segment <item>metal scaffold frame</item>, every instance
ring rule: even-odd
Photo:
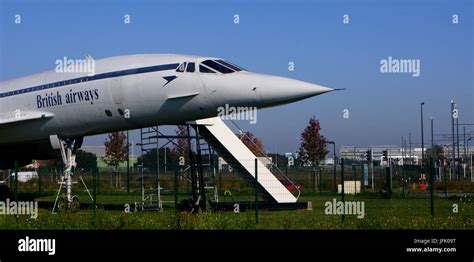
[[[200,209],[205,211],[207,198],[206,191],[212,188],[213,192],[213,201],[218,201],[218,190],[215,182],[216,172],[214,157],[214,151],[199,135],[199,127],[195,125],[182,124],[186,126],[187,136],[173,135],[168,135],[164,134],[159,130],[159,126],[154,126],[140,129],[140,143],[136,144],[140,146],[142,156],[154,150],[157,152],[156,157],[157,164],[156,173],[156,188],[145,189],[143,181],[143,172],[144,166],[140,166],[142,170],[141,174],[142,178],[141,189],[141,210],[162,210],[164,203],[176,201],[164,201],[161,194],[163,190],[160,183],[160,169],[162,166],[160,163],[160,150],[171,144],[178,146],[175,139],[186,139],[188,146],[188,153],[189,163],[181,167],[176,171],[178,175],[191,182],[191,198],[180,205],[192,212],[196,212]],[[203,168],[203,166],[209,166],[212,172],[213,183],[212,187],[206,183]],[[203,156],[207,156],[208,163],[203,163]],[[167,166],[165,162],[163,166],[166,172]],[[188,172],[191,173],[189,177],[184,174]],[[164,139],[166,142],[161,144],[160,141]],[[191,130],[194,130],[194,135],[191,134]]]

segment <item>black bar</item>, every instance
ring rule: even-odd
[[[85,259],[89,260],[98,249],[105,254],[109,260],[116,257],[123,261],[126,256],[136,259],[137,255],[157,255],[157,250],[172,249],[178,251],[181,259],[189,257],[195,258],[197,248],[215,252],[216,248],[228,248],[241,253],[242,249],[260,248],[268,248],[277,249],[276,252],[269,252],[268,255],[281,256],[288,248],[292,248],[317,250],[317,256],[327,255],[337,257],[360,258],[366,261],[380,261],[381,256],[399,257],[406,261],[414,260],[423,261],[430,257],[445,258],[452,258],[446,261],[472,261],[472,231],[467,231],[395,230],[384,231],[370,230],[335,230],[299,231],[267,230],[263,231],[233,230],[214,231],[210,230],[196,231],[159,230],[155,231],[133,230],[122,231],[106,230],[81,230],[77,231],[59,230],[55,231],[33,230],[11,231],[6,230],[0,232],[0,258],[4,261],[19,261],[40,257],[45,258],[49,261],[65,261],[64,258]],[[27,236],[31,239],[55,239],[55,255],[48,256],[47,252],[18,252],[18,240]],[[446,248],[456,248],[456,252],[448,253],[438,253],[408,252],[407,248],[419,247],[423,249],[427,246]],[[442,245],[414,243],[418,239],[424,240],[441,239],[456,239],[455,243]],[[451,259],[464,256],[467,260]],[[302,241],[290,241],[298,238]],[[297,251],[302,254],[306,251]]]

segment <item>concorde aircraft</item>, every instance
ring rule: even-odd
[[[13,168],[15,161],[21,166],[31,163],[32,159],[51,159],[59,149],[66,167],[71,166],[71,153],[81,146],[83,137],[115,131],[134,129],[156,125],[173,125],[195,120],[218,116],[218,108],[228,105],[263,108],[290,103],[334,90],[314,84],[288,78],[251,72],[220,58],[170,54],[141,54],[113,57],[97,60],[89,56],[85,59],[94,63],[94,72],[60,72],[54,70],[6,81],[0,82],[0,169]]]

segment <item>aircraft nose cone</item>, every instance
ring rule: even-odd
[[[280,77],[269,76],[264,78],[261,83],[261,87],[259,91],[260,99],[264,106],[270,106],[284,104],[293,102],[297,101],[318,95],[328,92],[333,91],[334,89],[315,84],[288,78]]]

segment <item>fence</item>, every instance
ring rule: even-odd
[[[158,171],[149,169],[132,168],[128,177],[126,170],[113,171],[109,169],[103,170],[86,171],[76,170],[75,177],[82,176],[85,181],[92,186],[92,176],[97,175],[97,187],[99,192],[126,192],[128,188],[135,191],[143,186],[147,188],[156,187],[158,178]],[[335,172],[333,166],[303,167],[285,167],[280,172],[302,188],[302,193],[328,193],[337,191],[337,185],[341,185],[341,166],[337,164]],[[393,166],[391,172],[392,193],[397,194],[403,194],[407,197],[414,194],[429,194],[429,174],[422,175],[421,169],[416,166]],[[373,192],[379,193],[387,190],[387,167],[379,167],[366,167],[365,177],[363,164],[344,166],[344,181],[359,181],[360,193]],[[474,183],[469,172],[461,175],[458,181],[449,168],[438,168],[434,177],[434,183],[435,193],[439,195],[474,192]],[[212,170],[206,169],[204,173],[205,180],[210,184],[214,184],[222,192],[229,190],[237,192],[252,190],[252,186],[244,176],[240,175],[238,170],[216,172],[214,178]],[[57,189],[57,182],[61,175],[61,170],[56,168],[33,170],[38,174],[27,182],[19,183],[19,190],[39,190]],[[161,187],[169,189],[174,188],[174,178],[176,170],[160,170],[159,179]],[[0,180],[10,186],[14,180],[13,170],[7,171],[0,171]],[[178,180],[180,188],[190,187],[189,170],[178,176]]]
[[[359,163],[344,166],[345,195],[344,202],[353,204],[352,210],[344,210],[345,224],[357,228],[384,227],[385,222],[398,228],[430,228],[425,220],[431,217],[429,174],[424,175],[418,166],[393,166],[391,170],[380,166],[372,168]],[[300,227],[302,217],[309,221],[310,228],[338,227],[339,215],[337,207],[342,202],[342,195],[337,193],[342,185],[341,166],[337,165],[335,170],[334,166],[304,167],[285,167],[280,171],[291,183],[280,177],[276,178],[302,202],[311,201],[313,210],[302,214],[298,212],[268,212],[260,210],[259,223],[270,228],[281,228],[281,223],[287,223],[289,228]],[[174,207],[174,201],[180,202],[190,197],[191,189],[190,171],[185,166],[166,171],[136,168],[132,169],[128,175],[125,169],[115,172],[108,170],[98,170],[90,171],[76,170],[74,180],[82,176],[86,185],[92,190],[94,176],[96,179],[96,192],[99,204],[122,204],[143,201],[145,194],[150,195],[159,194],[164,207]],[[433,205],[435,218],[444,219],[439,221],[433,220],[435,227],[440,223],[446,223],[446,228],[472,228],[474,213],[473,201],[474,183],[469,172],[463,173],[459,176],[450,173],[449,168],[438,168],[434,177]],[[261,193],[266,188],[256,187],[255,178],[242,176],[239,169],[216,171],[208,166],[203,171],[207,198],[214,201],[225,202],[255,201],[255,190]],[[42,199],[42,201],[53,201],[61,174],[61,169],[37,169],[38,176],[19,183],[17,187],[9,171],[0,171],[0,180],[10,188],[13,197],[14,190],[19,199]],[[81,200],[87,202],[87,196],[81,184],[77,183],[74,187],[75,194],[79,195]],[[264,169],[257,170],[260,184],[265,178]],[[365,213],[357,212],[357,205],[364,203]],[[260,193],[259,201],[267,201]],[[295,187],[300,191],[295,193]],[[248,160],[249,165],[254,161]]]

